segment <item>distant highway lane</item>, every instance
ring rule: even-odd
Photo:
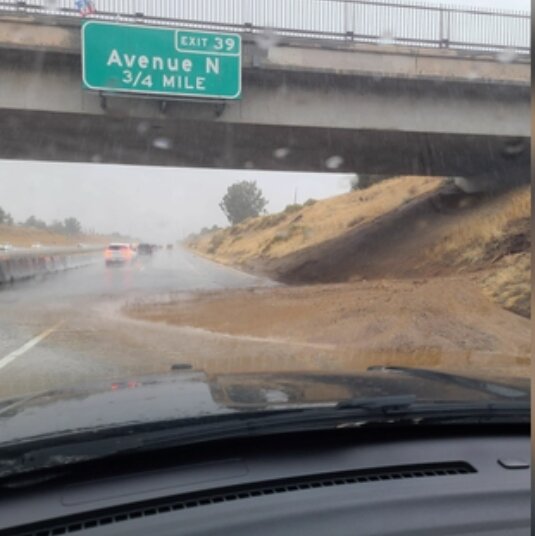
[[[167,326],[151,325],[126,319],[119,313],[123,304],[137,300],[168,299],[169,294],[262,286],[271,286],[271,282],[202,259],[183,249],[160,251],[151,256],[139,257],[127,266],[106,267],[103,261],[80,268],[21,282],[0,286],[0,398],[83,384],[155,373],[167,373],[173,363],[187,361],[190,353],[214,355],[218,347],[217,341],[200,341],[197,333],[187,334]]]

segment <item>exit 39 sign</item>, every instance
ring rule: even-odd
[[[84,87],[92,90],[218,99],[239,99],[241,95],[241,63],[242,49],[241,38],[239,34],[218,33],[144,26],[138,26],[103,22],[89,21],[82,26],[82,73]]]

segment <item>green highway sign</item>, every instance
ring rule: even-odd
[[[82,27],[82,74],[84,87],[92,90],[217,99],[239,99],[241,95],[241,38],[239,34],[217,33],[178,29],[88,21]]]

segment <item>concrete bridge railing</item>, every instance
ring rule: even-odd
[[[15,253],[0,256],[0,285],[14,282],[19,280],[28,279],[38,276],[71,269],[78,268],[97,262],[102,258],[100,249],[92,249],[82,252],[70,251],[54,251],[35,253],[31,252]]]
[[[530,54],[530,14],[525,12],[475,8],[459,8],[428,4],[408,4],[398,0],[381,1],[375,0],[126,0],[94,0],[77,9],[75,0],[0,0],[0,11],[70,17],[83,17],[120,22],[156,24],[256,33],[269,32],[275,34],[370,43],[384,43],[411,46],[483,51],[510,51],[520,54]]]

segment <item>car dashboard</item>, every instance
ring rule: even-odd
[[[354,433],[336,435],[320,434],[252,441],[172,451],[142,469],[132,461],[120,472],[104,467],[82,478],[69,478],[32,488],[15,489],[0,500],[0,533],[48,536],[60,534],[77,534],[81,536],[158,535],[194,534],[271,535],[283,534],[332,535],[448,535],[467,536],[500,535],[517,536],[530,534],[530,441],[528,433],[463,435],[425,434],[393,438],[370,436],[356,440]]]

